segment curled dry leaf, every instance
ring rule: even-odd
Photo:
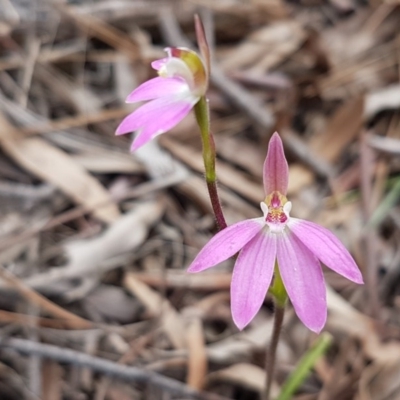
[[[325,130],[311,140],[311,147],[317,155],[331,162],[337,161],[338,157],[342,154],[344,150],[357,136],[362,125],[364,108],[364,97],[356,97],[358,98],[348,100],[340,107],[337,110],[328,121]]]
[[[74,201],[92,210],[94,215],[101,220],[108,223],[115,221],[119,217],[119,212],[118,208],[105,188],[92,176],[83,168],[79,165],[66,153],[53,146],[47,142],[39,138],[26,138],[22,136],[18,130],[11,125],[3,115],[0,115],[0,123],[3,127],[0,131],[0,142],[5,152],[23,167],[38,177],[54,185],[62,191]]]
[[[364,117],[367,119],[374,117],[378,113],[384,110],[391,110],[400,108],[400,84],[393,84],[382,89],[372,92],[366,97],[364,111]]]
[[[143,243],[147,236],[148,231],[153,224],[158,221],[162,214],[164,207],[161,201],[148,201],[134,207],[130,212],[122,216],[101,235],[95,238],[70,242],[65,245],[65,250],[70,261],[63,267],[54,268],[49,271],[35,275],[25,280],[26,283],[35,288],[51,288],[55,284],[69,279],[80,278],[90,275],[98,275],[107,266],[107,262],[117,256],[134,250]],[[113,263],[111,267],[116,267]]]
[[[66,268],[84,271],[86,269],[93,270],[103,262],[111,258],[133,250],[145,240],[148,230],[161,216],[163,209],[161,201],[151,201],[141,204],[135,207],[128,213],[120,218],[107,230],[100,236],[93,239],[71,242],[65,246],[70,261]]]

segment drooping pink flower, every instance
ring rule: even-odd
[[[260,203],[264,217],[246,220],[227,227],[212,238],[200,252],[190,266],[188,272],[200,272],[216,265],[239,252],[233,272],[231,286],[231,307],[233,319],[239,329],[243,329],[254,317],[262,305],[273,277],[274,267],[277,261],[281,277],[289,297],[300,320],[310,329],[315,332],[320,332],[325,324],[327,315],[326,290],[320,262],[350,280],[359,284],[363,283],[363,278],[352,256],[339,240],[328,230],[312,222],[290,217],[291,204],[286,197],[288,182],[288,165],[284,155],[283,145],[278,133],[274,133],[270,141],[263,174],[266,199]]]
[[[189,49],[181,48],[166,48],[169,57],[152,62],[152,67],[158,71],[159,76],[145,82],[137,88],[127,97],[126,102],[131,103],[149,101],[126,117],[117,128],[116,135],[120,135],[135,131],[139,131],[131,147],[131,151],[136,150],[155,137],[169,130],[175,126],[183,119],[206,92],[208,80],[206,68],[198,55]]]

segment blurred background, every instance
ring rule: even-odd
[[[164,56],[165,46],[195,46],[194,13],[201,15],[210,44],[214,63],[208,95],[218,155],[217,170],[223,208],[229,224],[261,215],[258,203],[263,200],[262,167],[271,134],[277,129],[283,138],[290,167],[289,199],[293,204],[292,215],[322,224],[337,234],[356,259],[367,283],[360,287],[325,269],[329,302],[329,317],[325,330],[333,337],[331,346],[293,397],[299,400],[400,400],[400,210],[398,202],[400,195],[400,7],[397,1],[317,0],[0,0],[0,399],[86,400],[187,399],[192,398],[258,400],[264,384],[263,363],[273,321],[271,299],[267,298],[261,311],[247,329],[240,333],[230,319],[229,288],[233,259],[208,272],[191,276],[184,271],[216,229],[204,181],[199,132],[192,114],[170,132],[137,152],[129,155],[130,137],[114,137],[116,126],[138,105],[125,105],[125,97],[139,84],[156,75],[149,63]],[[316,341],[316,335],[306,329],[289,307],[278,352],[274,396],[306,350]]]

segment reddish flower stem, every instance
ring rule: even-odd
[[[227,227],[227,226],[222,210],[218,195],[216,182],[208,182],[207,180],[207,186],[214,213],[216,220],[217,225],[219,230],[221,230]]]
[[[276,353],[279,340],[284,317],[285,308],[276,303],[274,318],[274,324],[273,331],[269,348],[267,352],[266,360],[265,364],[266,374],[266,387],[264,395],[262,400],[270,400],[270,395],[274,374],[275,369]]]

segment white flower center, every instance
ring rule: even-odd
[[[157,73],[162,77],[180,77],[184,79],[192,90],[194,86],[194,80],[193,75],[191,71],[184,61],[178,58],[174,57],[170,57],[161,67]]]
[[[288,221],[290,218],[290,213],[292,206],[291,202],[287,201],[282,205],[278,197],[273,196],[269,206],[264,202],[260,202],[260,206],[263,213],[265,222],[268,227],[272,233],[279,233],[283,231],[286,226]]]

